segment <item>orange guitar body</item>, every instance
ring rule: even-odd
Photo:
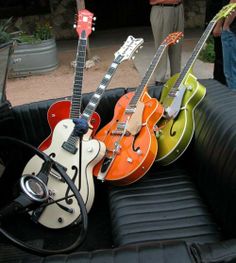
[[[121,147],[119,153],[117,153],[104,179],[111,182],[116,185],[128,185],[140,179],[149,169],[153,163],[156,157],[158,148],[157,140],[153,130],[155,125],[163,115],[163,108],[156,99],[150,97],[145,88],[145,90],[140,98],[140,100],[144,105],[142,116],[142,127],[136,135],[124,135],[119,142]],[[121,97],[115,107],[113,119],[96,134],[95,138],[105,143],[107,150],[106,157],[112,156],[112,151],[116,142],[119,140],[120,135],[112,134],[112,131],[117,130],[117,122],[125,122],[127,117],[125,111],[127,106],[135,93],[131,92]],[[103,164],[103,159],[94,168],[94,175],[98,176],[100,170]]]
[[[50,135],[40,144],[39,149],[42,151],[46,150],[51,144],[53,132],[55,127],[61,120],[68,119],[70,118],[70,114],[71,102],[70,100],[62,100],[64,101],[59,101],[53,104],[52,105],[49,109],[47,113],[47,118],[51,131]],[[93,128],[92,137],[93,137],[97,130],[100,124],[100,117],[98,113],[94,112],[90,121],[90,123]]]

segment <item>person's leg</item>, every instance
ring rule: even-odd
[[[223,69],[223,58],[222,49],[221,38],[219,37],[214,37],[214,46],[215,58],[214,63],[213,78],[217,80],[223,84],[226,84],[226,82]]]
[[[162,12],[163,8],[164,7],[156,6],[152,6],[150,17],[150,20],[153,34],[155,46],[155,51],[156,51],[162,42],[164,37],[164,13]],[[155,81],[162,82],[164,82],[167,69],[167,53],[165,52],[154,73],[153,72],[154,76],[153,79],[155,79]]]
[[[157,50],[160,45],[169,34],[173,32],[173,19],[174,15],[175,7],[169,7],[153,6],[151,12],[150,18],[154,37],[155,45],[155,46]],[[155,74],[156,81],[161,82],[165,82],[166,80],[167,67],[168,59],[168,52],[165,51],[158,65],[154,74]]]
[[[231,31],[232,37],[232,43],[231,41],[232,45],[231,50],[232,50],[231,59],[231,73],[230,88],[234,90],[235,92],[236,90],[236,34],[232,32]]]
[[[183,40],[181,40],[178,44],[172,45],[174,46],[169,47],[170,67],[170,72],[171,76],[175,74],[175,73],[179,73],[181,70],[181,64],[182,46]],[[184,32],[184,10],[183,5],[181,5],[179,6],[174,8],[173,27],[172,31],[175,32]]]
[[[235,37],[234,33],[230,32],[231,31],[224,30],[221,35],[223,54],[223,58],[224,72],[227,84],[227,86],[231,89],[236,89],[235,83],[234,83],[236,70],[235,68],[236,58],[235,49],[234,45],[236,41],[235,42]]]

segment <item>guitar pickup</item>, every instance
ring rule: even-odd
[[[69,152],[73,154],[76,154],[77,150],[78,150],[76,146],[66,141],[66,143],[65,141],[62,145],[62,148]]]
[[[125,110],[125,114],[131,114],[135,113],[136,109],[137,108],[129,108]]]
[[[126,123],[122,122],[121,122],[117,124],[117,129],[120,130],[124,130],[126,125]]]

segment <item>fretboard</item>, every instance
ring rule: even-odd
[[[78,43],[76,58],[76,64],[74,80],[73,91],[71,102],[70,117],[71,118],[79,118],[81,109],[81,100],[82,92],[83,76],[86,54],[87,38],[82,35],[85,35],[85,32],[82,32],[81,37]]]
[[[118,56],[112,63],[104,77],[101,82],[96,91],[93,95],[89,102],[85,108],[81,116],[83,118],[88,121],[89,121],[92,115],[96,109],[100,101],[100,100],[104,93],[119,64],[122,58],[121,56]]]
[[[171,89],[169,93],[170,96],[174,96],[183,82],[184,82],[185,78],[186,77],[193,66],[198,56],[204,45],[210,34],[216,23],[216,21],[211,21],[208,25],[206,29],[201,37],[198,42],[193,51],[191,56],[187,62],[184,68],[181,72],[180,75],[175,84]]]
[[[137,89],[136,88],[135,94],[131,100],[128,106],[128,108],[134,108],[139,100],[141,95],[142,95],[144,89],[151,77],[163,54],[165,50],[168,45],[166,44],[161,44],[158,49],[146,72],[140,84]]]

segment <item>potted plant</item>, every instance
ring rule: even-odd
[[[52,30],[51,26],[47,23],[43,24],[36,24],[35,29],[32,35],[21,32],[20,33],[17,38],[17,44],[15,48],[14,52],[12,56],[12,62],[10,70],[10,77],[26,76],[34,74],[41,74],[55,69],[58,65],[57,51],[55,38],[53,37]]]
[[[52,28],[49,23],[36,23],[32,34],[30,34],[20,31],[9,33],[10,29],[12,25],[12,18],[9,19],[1,22],[0,25],[0,43],[3,43],[15,40],[16,43],[12,57],[9,74],[10,77],[27,76],[34,74],[41,74],[53,70],[57,67],[58,63],[56,42],[52,32]]]

